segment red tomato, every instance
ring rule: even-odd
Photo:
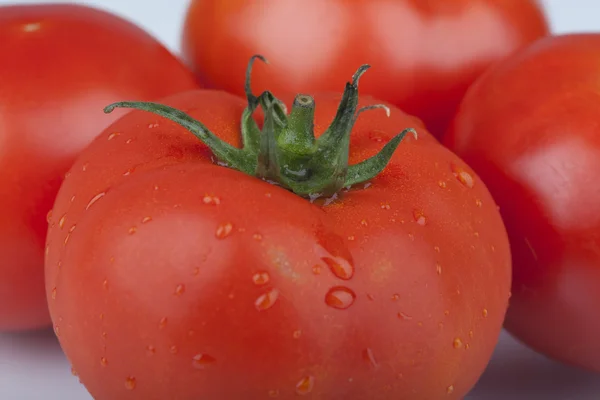
[[[600,106],[600,34],[580,34],[544,39],[497,66],[476,83],[468,93],[445,142],[473,167],[487,184],[498,202],[510,236],[514,263],[513,295],[506,323],[507,328],[519,338],[534,348],[559,360],[600,371],[600,323],[596,311],[600,302],[600,193],[594,175],[600,168],[600,126],[598,122],[598,110]]]
[[[340,95],[286,97],[289,117],[268,94],[259,96],[266,114],[264,125],[250,118],[244,99],[222,91],[198,91],[175,95],[162,101],[204,123],[214,137],[193,120],[185,122],[210,148],[176,123],[137,109],[114,123],[81,154],[59,192],[50,224],[46,265],[47,289],[50,310],[61,345],[84,385],[97,400],[128,399],[294,399],[298,394],[326,400],[461,399],[476,382],[489,360],[500,331],[508,301],[511,271],[508,239],[495,204],[485,186],[463,162],[428,134],[418,120],[393,107],[388,119],[381,110],[363,112],[353,128],[357,96],[355,83],[347,85],[338,117],[325,134],[340,101]],[[393,154],[402,136],[393,136],[406,127],[417,127],[419,139],[409,135]],[[364,98],[361,106],[375,105],[373,98]],[[317,190],[332,197],[315,199]],[[339,188],[355,182],[353,190]]]
[[[102,11],[75,5],[0,6],[0,54],[4,55],[0,61],[0,268],[0,331],[33,328],[50,324],[44,290],[43,275],[44,244],[47,227],[46,216],[51,207],[63,176],[80,150],[118,116],[103,114],[102,109],[107,103],[125,98],[155,99],[176,92],[198,87],[191,73],[151,36],[125,20]]]
[[[257,67],[253,85],[258,92],[268,88],[276,94],[287,92],[337,91],[340,77],[351,76],[357,64],[368,63],[378,71],[363,79],[362,88],[365,93],[387,101],[422,119],[433,134],[441,137],[467,88],[489,65],[536,39],[549,33],[546,19],[535,0],[318,0],[307,1],[281,0],[276,1],[262,0],[193,0],[187,14],[183,36],[183,55],[205,84],[242,95],[243,74],[248,58],[255,53],[263,53],[278,71]]]

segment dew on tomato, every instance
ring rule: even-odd
[[[217,196],[207,194],[207,195],[204,196],[202,200],[204,204],[211,205],[219,205],[221,201],[219,197]]]
[[[373,351],[371,348],[366,348],[368,349],[363,350],[362,354],[363,360],[364,360],[373,368],[378,368],[379,364],[375,358]]]
[[[473,188],[474,184],[474,179],[472,175],[468,172],[462,168],[458,166],[453,164],[451,167],[453,173],[458,181],[462,184],[468,188]]]
[[[300,395],[306,395],[312,392],[314,388],[315,382],[315,377],[313,376],[306,376],[299,380],[297,384],[296,385],[296,393]]]
[[[461,338],[457,337],[453,340],[453,347],[457,349],[463,347],[463,342]]]
[[[167,317],[163,317],[159,322],[158,326],[160,330],[161,329],[165,328],[168,322],[168,318]]]
[[[320,246],[317,246],[316,252],[321,259],[329,268],[335,277],[344,280],[350,280],[354,274],[354,267],[350,261],[344,258],[339,256],[335,256],[331,254],[324,248]]]
[[[183,284],[178,284],[175,289],[174,293],[178,296],[182,295],[185,291],[185,285]]]
[[[137,384],[136,379],[135,377],[130,376],[125,379],[125,388],[129,390],[133,390],[135,389]]]
[[[418,210],[414,210],[413,212],[413,216],[416,223],[422,226],[423,226],[427,223],[427,219],[423,212],[423,211]]]
[[[101,192],[99,193],[93,197],[91,199],[86,206],[85,209],[88,210],[99,200],[106,195],[106,192]]]
[[[210,366],[215,364],[217,360],[212,356],[208,354],[204,353],[199,353],[192,358],[192,364],[194,368],[200,369],[204,369]]]
[[[266,272],[262,271],[263,272],[258,272],[253,275],[252,279],[254,284],[259,285],[264,285],[268,283],[270,279],[270,275]]]
[[[266,310],[273,307],[279,296],[279,290],[275,289],[271,289],[265,293],[264,293],[257,298],[255,302],[255,306],[257,310],[262,311]]]
[[[327,293],[325,297],[325,301],[327,305],[333,308],[340,309],[346,309],[350,307],[354,302],[356,298],[354,291],[346,287],[341,286],[337,286],[330,289]]]
[[[215,235],[218,239],[224,239],[226,238],[232,233],[233,227],[232,223],[228,222],[224,223],[220,223],[216,230]]]

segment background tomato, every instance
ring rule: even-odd
[[[597,184],[597,174],[600,169],[600,128],[598,112],[600,105],[600,34],[579,34],[543,39],[489,71],[468,92],[445,142],[482,176],[498,202],[511,239],[514,267],[513,295],[506,325],[512,333],[536,349],[560,360],[600,371],[600,321],[597,317],[597,309],[600,304],[600,191]]]
[[[0,261],[0,330],[27,329],[49,324],[43,279],[43,258],[46,229],[46,214],[50,209],[61,181],[77,153],[120,114],[106,116],[101,109],[109,102],[126,98],[152,99],[183,90],[197,88],[197,84],[189,71],[152,37],[129,22],[102,11],[75,5],[7,6],[0,8],[0,108]]]
[[[154,114],[135,110],[114,123],[80,155],[58,195],[50,225],[46,266],[48,299],[56,333],[79,378],[97,400],[126,398],[150,400],[176,397],[186,399],[296,398],[298,394],[326,400],[459,399],[473,386],[487,364],[497,341],[507,305],[511,271],[508,239],[494,201],[485,186],[462,161],[432,138],[417,119],[393,107],[389,119],[380,109],[361,114],[351,134],[351,165],[376,153],[395,135],[407,127],[417,127],[420,138],[406,137],[383,172],[367,184],[339,193],[335,201],[312,203],[280,187],[212,162],[210,150],[188,131]],[[240,146],[240,119],[246,100],[222,91],[196,91],[172,96],[161,101],[188,112],[227,142]],[[317,95],[315,129],[319,136],[329,124],[340,102],[340,95]],[[372,98],[362,98],[362,106],[376,103]]]
[[[358,64],[369,63],[375,71],[361,82],[363,93],[391,102],[410,114],[420,117],[432,133],[439,137],[444,131],[467,87],[492,63],[511,53],[516,49],[548,33],[547,21],[535,0],[331,0],[293,1],[193,0],[187,14],[183,35],[183,55],[206,85],[224,89],[233,93],[242,94],[244,68],[250,56],[256,53],[264,54],[275,67],[267,71],[264,66],[257,66],[252,83],[258,93],[268,87],[276,94],[287,91],[294,92],[336,91],[340,77],[350,76]]]

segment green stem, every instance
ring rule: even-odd
[[[330,197],[345,187],[368,181],[381,173],[390,160],[399,144],[408,133],[417,134],[413,129],[407,128],[387,143],[379,153],[355,165],[349,165],[350,135],[358,117],[363,112],[380,108],[389,116],[390,110],[387,106],[379,104],[367,106],[358,110],[358,85],[360,78],[370,66],[364,65],[360,67],[346,86],[335,116],[327,130],[316,140],[314,132],[315,101],[310,95],[297,95],[289,114],[284,104],[267,90],[256,97],[251,90],[251,74],[254,61],[258,59],[268,64],[264,56],[256,55],[250,59],[246,73],[245,91],[248,104],[242,115],[240,128],[243,147],[239,148],[230,145],[219,138],[200,122],[181,111],[165,105],[149,102],[117,102],[106,107],[105,112],[110,114],[116,107],[138,109],[154,113],[177,123],[187,129],[210,148],[219,163],[247,174],[273,182],[301,196],[313,199],[322,196]],[[264,123],[261,131],[252,115],[260,105],[265,115]]]

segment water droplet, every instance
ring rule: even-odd
[[[368,300],[373,301],[375,300],[375,298],[372,294],[368,293],[366,296]]]
[[[276,289],[272,289],[267,292],[259,296],[255,302],[255,306],[257,310],[262,311],[266,310],[272,307],[275,303],[279,296],[279,291]]]
[[[207,194],[203,197],[203,203],[209,205],[219,205],[220,203],[220,198],[216,196]]]
[[[125,388],[128,390],[134,390],[136,386],[137,382],[135,377],[130,376],[126,378],[125,383]]]
[[[51,291],[51,296],[52,300],[55,300],[57,295],[57,289],[55,286]]]
[[[476,198],[475,203],[477,207],[482,207],[482,200],[478,199],[477,200]]]
[[[135,172],[136,168],[137,167],[132,167],[128,169],[123,173],[123,176],[129,176],[133,173]]]
[[[410,233],[408,233],[408,236],[411,241],[414,241],[415,239],[415,238],[414,234]]]
[[[100,365],[104,367],[106,367],[108,363],[107,359],[105,357],[101,357],[100,360]]]
[[[356,298],[355,293],[351,289],[344,287],[338,286],[330,289],[327,293],[325,297],[325,301],[328,306],[338,309],[346,309],[350,307],[354,302]]]
[[[496,249],[494,245],[491,245],[490,248],[492,252],[495,252]]]
[[[270,398],[275,398],[279,396],[279,390],[269,390],[268,394]]]
[[[130,139],[127,139],[125,143],[128,144],[133,143],[131,142],[135,139],[132,138],[128,138]]]
[[[457,337],[453,340],[453,347],[457,349],[463,347],[463,342],[461,338]]]
[[[295,330],[293,333],[293,337],[294,339],[298,339],[300,338],[302,333],[301,330]]]
[[[160,125],[157,123],[150,123],[148,126],[149,129],[157,128]]]
[[[393,294],[391,298],[394,301],[396,301],[400,299],[400,295],[398,294]]]
[[[102,320],[104,319],[105,315],[104,313],[100,313],[99,315],[99,319]]]
[[[485,319],[488,315],[488,311],[485,307],[482,311],[482,315]]]
[[[106,192],[101,192],[94,196],[88,203],[85,208],[85,210],[89,210],[89,208],[93,205],[99,200],[106,195]]]
[[[102,332],[101,335],[103,339],[106,339],[107,337],[107,332]]]
[[[321,266],[319,265],[314,265],[312,268],[313,274],[318,275],[322,274],[321,273]]]
[[[472,338],[474,337],[474,333],[473,330],[470,330],[468,333],[469,337]]]
[[[253,280],[254,284],[259,285],[264,285],[268,283],[270,279],[270,277],[268,273],[263,271],[264,272],[258,272],[253,275]]]
[[[266,192],[268,193],[265,193],[265,197],[270,198],[271,198],[272,194],[270,192]]]
[[[474,236],[478,238],[479,236],[480,238],[480,236],[479,232],[474,232]]]
[[[62,229],[63,229],[63,228],[65,224],[66,218],[66,214],[62,216],[59,220],[58,225],[59,223],[59,228]]]
[[[465,350],[469,350],[470,348],[470,344],[466,343],[464,346],[464,348]]]
[[[78,372],[73,368],[75,367],[71,367],[71,374],[76,377],[78,376]]]
[[[446,182],[444,181],[440,181],[442,180],[438,181],[438,186],[441,188],[446,188],[447,186]]]
[[[229,223],[224,223],[219,225],[216,230],[215,235],[218,239],[223,239],[227,237],[231,234],[233,227],[232,223],[227,222]]]
[[[50,223],[52,219],[53,211],[54,210],[50,209],[47,214],[46,217],[47,224],[48,223]]]
[[[75,196],[74,194],[70,199],[70,203],[73,203],[76,197]]]
[[[65,247],[70,239],[71,235],[71,233],[67,233],[67,235],[65,237],[64,242]]]
[[[254,241],[255,240],[260,241],[262,240],[262,235],[258,233],[255,233],[253,236]]]
[[[348,241],[353,241],[355,240],[355,236],[353,235],[347,237]]]
[[[195,267],[192,272],[193,275],[195,276],[199,275],[200,271],[200,268],[199,267]]]
[[[436,262],[436,273],[439,275],[441,275],[442,271],[442,267],[440,263],[438,262]]]
[[[136,233],[137,232],[137,228],[136,226],[132,226],[128,231],[129,235],[132,235]]]
[[[381,208],[386,210],[390,210],[390,208],[391,208],[389,204],[385,203],[382,203],[381,206]]]
[[[58,338],[60,335],[60,329],[58,325],[55,325],[53,329],[54,329],[55,334]]]
[[[172,354],[177,354],[178,352],[178,347],[176,345],[172,345],[169,349],[169,352]]]
[[[368,221],[366,219],[362,219],[364,220],[361,220],[361,225],[366,226],[368,226]]]
[[[460,183],[469,188],[473,188],[474,184],[474,179],[472,175],[461,167],[454,165],[452,165],[452,171],[454,175],[458,180]]]
[[[192,364],[194,368],[199,369],[203,369],[212,365],[216,363],[216,359],[213,357],[207,354],[203,353],[199,353],[192,358]]]
[[[167,324],[168,320],[166,317],[163,317],[159,322],[159,326],[158,324],[159,329],[163,329]]]
[[[179,296],[182,295],[185,291],[185,285],[182,284],[178,284],[175,289],[175,295]]]
[[[299,380],[297,384],[296,385],[296,393],[299,395],[306,395],[312,392],[313,388],[314,388],[315,378],[312,376],[306,376]]]
[[[155,354],[156,352],[156,348],[154,346],[150,345],[149,344],[146,348],[146,352],[148,356],[151,356]]]
[[[447,394],[452,394],[454,391],[454,387],[455,386],[452,385],[448,386],[446,390]]]
[[[440,253],[440,247],[438,246],[434,246],[434,251],[438,253]]]
[[[105,279],[102,284],[104,289],[104,290],[108,290],[109,284],[107,279]]]
[[[450,312],[449,310],[445,310],[444,313],[445,316],[447,316],[451,313]]]
[[[416,223],[422,226],[423,226],[426,224],[427,220],[423,212],[418,210],[414,210],[413,212],[413,216]]]
[[[374,368],[378,368],[379,366],[374,356],[372,349],[368,348],[364,350],[363,350],[362,354],[363,360],[365,360],[370,366]]]
[[[144,217],[141,221],[142,224],[145,224],[152,221],[152,217],[151,216],[148,216]]]
[[[87,171],[88,167],[89,167],[89,163],[86,163],[82,165],[82,170],[83,172]]]
[[[340,257],[328,257],[326,256],[321,258],[329,268],[334,275],[338,278],[345,280],[351,279],[354,273],[354,267],[346,260]]]
[[[412,320],[413,318],[413,317],[406,314],[402,312],[398,312],[397,315],[399,319],[406,320]]]
[[[107,139],[109,140],[109,141],[114,139],[115,138],[121,134],[118,132],[114,132],[110,134],[109,134]]]

